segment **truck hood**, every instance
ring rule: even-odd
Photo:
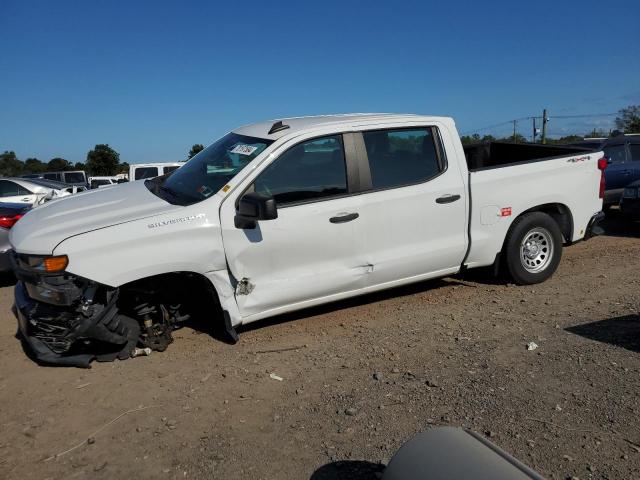
[[[10,232],[10,241],[16,252],[36,254],[51,254],[58,244],[68,238],[90,231],[170,212],[184,207],[172,205],[157,197],[148,190],[142,181],[134,181],[103,189],[97,189],[54,200],[32,210],[17,222]]]

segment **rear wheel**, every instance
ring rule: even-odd
[[[556,270],[560,261],[562,253],[562,236],[559,226],[549,215],[541,212],[533,212],[524,215],[515,220],[509,232],[505,243],[507,268],[510,275],[517,284],[523,285],[540,283],[549,278]]]

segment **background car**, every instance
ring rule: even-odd
[[[624,215],[634,220],[640,220],[640,180],[631,183],[624,188],[623,195],[620,203],[621,209]]]
[[[8,178],[0,178],[0,202],[24,204],[31,206],[36,206],[52,199],[71,195],[87,189],[83,186],[76,186],[54,181],[43,179],[32,179],[10,177]]]
[[[11,270],[10,254],[11,248],[9,240],[9,231],[24,214],[31,209],[31,205],[20,203],[0,203],[0,272],[3,272]]]
[[[581,142],[572,143],[571,146],[579,146],[596,150],[603,150],[605,156],[608,160],[608,165],[605,171],[606,190],[604,201],[604,206],[608,207],[619,204],[622,197],[624,188],[631,183],[640,180],[640,134],[622,134],[610,138],[602,139],[587,139]]]

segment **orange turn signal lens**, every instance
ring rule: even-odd
[[[64,270],[68,264],[68,258],[65,254],[61,256],[54,256],[45,258],[43,263],[45,271],[50,272],[56,272]]]

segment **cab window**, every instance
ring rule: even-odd
[[[437,175],[444,169],[438,154],[434,137],[434,129],[427,127],[418,128],[391,130],[368,131],[362,132],[369,161],[373,189],[385,189],[423,182]]]
[[[285,152],[262,172],[254,183],[254,192],[273,197],[279,207],[304,202],[315,201],[347,194],[347,177],[342,135],[334,135],[311,140],[298,144]]]
[[[158,177],[158,167],[141,167],[135,169],[135,180],[137,180]]]
[[[624,163],[626,160],[626,146],[623,144],[619,145],[615,145],[608,147],[604,147],[604,153],[606,157],[610,160],[611,164],[615,164]]]

